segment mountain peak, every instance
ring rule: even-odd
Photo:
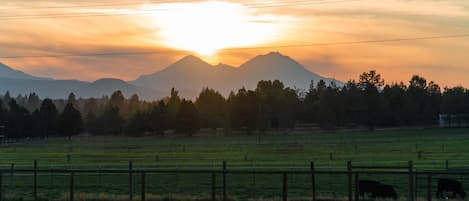
[[[275,69],[281,69],[289,67],[294,67],[304,69],[304,67],[293,59],[280,53],[281,52],[270,52],[264,55],[259,55],[251,59],[240,66],[241,67],[258,68],[267,68],[272,70]]]
[[[92,84],[102,84],[106,83],[117,84],[125,84],[126,82],[120,79],[114,78],[102,78],[100,79],[99,79],[93,82]]]
[[[178,62],[187,62],[191,63],[196,62],[200,62],[207,63],[200,58],[191,54],[185,56],[184,57],[177,61]]]
[[[184,57],[175,63],[160,71],[150,75],[140,77],[131,83],[138,86],[151,88],[155,90],[168,90],[174,87],[191,97],[196,97],[202,88],[207,87],[213,88],[226,95],[231,91],[244,87],[254,89],[260,80],[281,80],[286,86],[307,89],[312,80],[318,81],[322,79],[329,82],[329,79],[316,74],[310,71],[290,57],[277,52],[271,52],[266,54],[257,56],[238,67],[234,67],[221,63],[212,65],[193,55],[189,55]]]
[[[263,64],[264,67],[266,64],[266,62],[270,64],[281,63],[287,62],[290,63],[294,63],[298,64],[297,62],[288,56],[287,56],[275,51],[276,52],[270,52],[266,54],[262,55],[259,55],[246,62],[246,63],[255,62],[259,62]]]
[[[272,51],[274,52],[270,52],[267,54],[262,56],[274,56],[279,57],[277,56],[284,57],[286,56],[277,51]]]

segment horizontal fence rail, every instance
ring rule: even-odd
[[[347,201],[360,200],[359,180],[362,176],[371,175],[390,175],[403,176],[403,182],[407,184],[407,200],[412,201],[416,199],[417,178],[423,177],[426,190],[426,200],[432,201],[432,178],[439,175],[445,175],[462,176],[469,175],[469,170],[415,170],[412,161],[408,161],[408,166],[397,166],[393,165],[387,166],[378,165],[374,166],[358,165],[354,166],[350,160],[347,164],[347,170],[317,170],[314,166],[314,161],[310,163],[310,169],[300,170],[247,170],[229,169],[227,163],[223,161],[221,169],[142,169],[134,167],[132,161],[129,161],[128,169],[85,169],[43,168],[39,167],[37,161],[34,161],[33,168],[0,168],[0,201],[3,200],[3,195],[7,194],[4,184],[5,175],[10,175],[12,179],[14,174],[32,176],[31,182],[32,186],[31,193],[32,200],[38,200],[38,175],[48,173],[51,175],[63,176],[68,177],[69,200],[74,201],[76,194],[76,186],[77,176],[89,174],[96,175],[109,174],[113,175],[115,174],[127,177],[128,181],[128,197],[130,201],[135,200],[134,192],[139,191],[140,195],[139,200],[144,201],[148,198],[146,188],[149,182],[147,178],[149,174],[198,174],[205,175],[210,182],[210,188],[207,189],[207,193],[210,197],[212,201],[219,200],[227,201],[230,194],[230,190],[227,183],[228,179],[227,175],[276,175],[280,178],[278,181],[281,185],[280,191],[282,201],[287,201],[289,196],[289,189],[295,188],[287,184],[291,177],[297,175],[304,175],[310,178],[310,200],[316,201],[318,196],[317,187],[321,185],[316,177],[323,175],[343,175],[346,179],[345,183],[347,191]],[[217,198],[217,194],[221,194],[221,198]],[[140,188],[134,184],[139,183]],[[217,178],[220,176],[221,180]]]

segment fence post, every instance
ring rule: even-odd
[[[418,172],[417,174],[418,170],[416,168],[413,172],[414,178],[413,182],[414,181],[413,187],[414,185],[414,200],[418,195],[418,183],[419,181],[418,176]]]
[[[351,174],[352,168],[352,162],[350,161],[347,162],[348,179],[348,199],[349,201],[353,201],[352,188],[352,172]]]
[[[432,199],[432,176],[430,172],[427,176],[427,201],[431,201]]]
[[[132,174],[133,166],[131,159],[129,162],[129,167],[128,171],[129,177],[129,200],[132,201],[133,199],[133,178]]]
[[[227,186],[226,186],[227,184],[226,179],[227,165],[226,161],[223,161],[223,201],[227,201]]]
[[[0,201],[4,200],[2,199],[3,197],[3,193],[2,190],[3,192],[2,186],[3,188],[3,181],[2,183],[3,179],[3,172],[0,172]]]
[[[288,189],[287,174],[285,171],[283,174],[283,195],[282,193],[283,197],[283,201],[287,201],[288,199]]]
[[[315,171],[314,163],[312,160],[310,163],[311,174],[311,178],[312,194],[312,201],[316,201],[316,185],[315,178],[315,174],[314,170]]]
[[[141,201],[145,201],[146,199],[146,190],[145,188],[146,184],[145,177],[145,173],[143,170],[141,173]]]
[[[359,187],[359,174],[357,173],[355,173],[355,201],[359,201],[359,190],[360,192]]]
[[[215,171],[212,171],[211,176],[211,201],[216,201],[216,175]]]
[[[70,177],[70,201],[74,201],[74,172],[71,172]]]
[[[414,199],[414,184],[413,169],[413,165],[412,161],[408,161],[408,183],[409,187],[408,192],[408,201],[413,201]]]
[[[33,179],[33,197],[35,201],[37,200],[37,160],[34,160],[34,164]]]

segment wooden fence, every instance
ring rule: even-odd
[[[9,169],[0,169],[0,201],[4,192],[2,180],[3,174],[26,173],[32,174],[32,196],[34,200],[38,200],[38,173],[63,174],[69,175],[69,200],[74,201],[75,195],[75,175],[80,174],[98,173],[101,174],[119,174],[128,175],[128,191],[129,201],[134,200],[134,183],[133,179],[135,175],[140,175],[140,197],[141,201],[146,201],[146,175],[151,173],[174,174],[194,173],[201,174],[206,174],[211,176],[211,184],[210,193],[212,201],[220,200],[224,201],[228,201],[227,175],[259,174],[274,175],[278,175],[282,177],[282,201],[288,201],[288,179],[289,175],[305,175],[311,178],[311,201],[317,201],[317,196],[316,187],[321,184],[317,183],[316,176],[323,174],[334,175],[347,175],[348,201],[360,201],[358,185],[360,175],[365,174],[399,175],[408,177],[408,192],[407,197],[409,201],[415,201],[415,179],[417,175],[426,177],[427,187],[426,197],[428,201],[432,201],[432,176],[437,175],[469,175],[469,171],[462,170],[454,171],[441,170],[439,171],[415,171],[413,165],[412,161],[409,161],[407,166],[375,166],[353,165],[351,161],[347,162],[347,171],[334,170],[332,171],[316,170],[314,166],[314,162],[310,162],[310,170],[231,170],[227,168],[227,163],[223,161],[222,169],[217,170],[195,169],[135,169],[131,160],[128,169],[42,169],[38,168],[38,164],[35,160],[33,168],[14,168],[14,165]],[[222,175],[222,182],[221,186],[217,186],[216,175]],[[217,191],[222,190],[222,198],[217,198]]]

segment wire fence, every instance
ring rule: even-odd
[[[136,200],[147,201],[147,195],[193,195],[206,196],[208,200],[248,200],[254,198],[276,198],[283,201],[292,200],[322,200],[326,199],[356,201],[363,199],[360,195],[359,180],[373,180],[385,183],[394,187],[400,199],[411,201],[421,198],[430,201],[435,198],[437,178],[449,178],[460,181],[463,185],[469,182],[463,178],[469,176],[469,170],[415,170],[412,161],[405,165],[374,166],[354,165],[349,160],[346,170],[317,170],[314,163],[310,162],[310,168],[301,170],[263,170],[229,169],[227,162],[222,162],[222,168],[216,169],[152,169],[134,168],[132,161],[128,162],[128,168],[110,169],[81,169],[39,168],[36,160],[32,168],[1,168],[0,173],[0,200],[13,195],[25,200],[40,200],[44,197],[48,200],[67,200],[74,201],[79,193],[105,193],[128,196],[128,200]]]

